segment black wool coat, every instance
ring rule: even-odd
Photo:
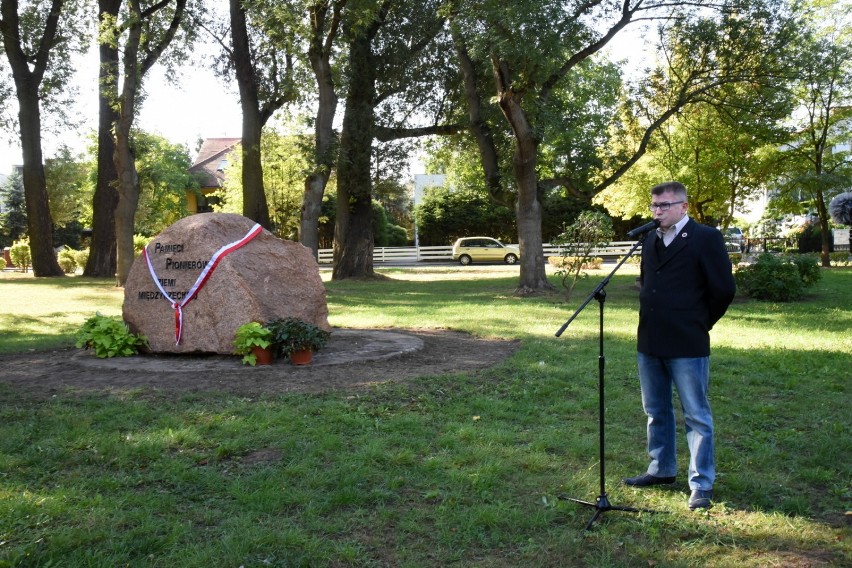
[[[669,358],[710,356],[710,341],[709,332],[717,321],[723,316],[734,297],[736,290],[731,263],[720,230],[697,223],[691,218],[663,253],[658,253],[657,242],[659,238],[656,232],[649,233],[642,246],[640,281],[640,306],[638,332],[638,351],[648,355]]]

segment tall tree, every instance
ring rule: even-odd
[[[27,228],[26,200],[22,177],[18,171],[13,171],[0,188],[0,201],[3,205],[3,212],[0,216],[0,247],[6,247],[26,236]]]
[[[344,17],[343,33],[346,39],[347,67],[345,78],[347,88],[337,167],[337,212],[332,279],[373,276],[372,181],[370,171],[373,142],[458,132],[458,125],[442,123],[446,112],[444,95],[447,43],[445,39],[444,21],[437,3],[425,2],[412,5],[390,0],[366,2],[361,11],[350,11]],[[426,127],[413,125],[412,117],[430,121]]]
[[[97,175],[92,207],[92,234],[89,254],[83,275],[94,277],[113,277],[116,272],[116,230],[114,212],[118,203],[117,180],[118,176],[114,159],[115,143],[113,136],[113,128],[118,119],[118,114],[114,104],[117,99],[117,79],[119,75],[119,56],[118,45],[113,36],[113,24],[117,19],[123,0],[98,0],[98,24],[101,32],[98,39],[99,68],[98,75]]]
[[[791,99],[782,83],[775,85],[750,85],[747,90],[732,85],[728,94],[713,101],[702,102],[683,109],[654,134],[644,157],[617,182],[597,194],[593,202],[604,205],[611,214],[628,219],[636,216],[650,217],[646,208],[648,186],[661,179],[678,179],[690,189],[690,214],[700,222],[727,228],[734,220],[735,211],[743,211],[748,202],[762,192],[774,175],[774,149],[786,139],[786,133],[780,124],[789,116]]]
[[[852,182],[852,154],[849,150],[849,125],[852,118],[852,34],[848,28],[834,28],[833,22],[842,21],[843,15],[831,9],[822,23],[832,24],[820,30],[813,30],[806,40],[799,61],[803,64],[793,90],[801,111],[794,115],[795,125],[794,135],[782,150],[778,188],[788,201],[790,196],[802,194],[807,197],[810,209],[816,213],[821,233],[821,261],[823,266],[830,267],[830,219],[828,204],[832,197],[848,189]]]
[[[272,230],[268,206],[264,189],[261,153],[261,136],[263,128],[275,112],[287,103],[296,100],[297,92],[294,74],[293,53],[295,48],[291,40],[296,36],[292,32],[295,26],[289,10],[273,8],[265,3],[247,3],[240,0],[230,0],[231,46],[227,52],[238,83],[242,113],[242,153],[243,215],[256,221],[266,228]]]
[[[76,3],[59,0],[48,2],[26,2],[21,9],[18,0],[1,0],[0,5],[0,28],[3,49],[11,69],[19,108],[18,119],[23,161],[23,182],[25,193],[29,238],[34,275],[42,277],[64,276],[53,249],[52,231],[53,225],[50,213],[45,178],[41,140],[42,132],[42,101],[47,107],[63,89],[71,72],[69,56],[74,50],[82,50],[85,32],[76,28],[80,19],[76,11]]]
[[[340,29],[342,13],[348,0],[318,0],[309,4],[308,11],[309,21],[308,58],[317,86],[317,108],[314,120],[314,148],[311,169],[305,180],[300,223],[299,239],[302,244],[311,249],[317,256],[319,248],[319,220],[321,215],[323,197],[336,160],[337,136],[334,130],[334,120],[337,112],[338,98],[336,90],[332,62]]]
[[[458,0],[451,11],[457,49],[461,57],[468,102],[488,100],[477,77],[486,65],[494,81],[492,94],[514,138],[512,174],[517,193],[515,203],[521,252],[519,295],[552,289],[545,275],[541,233],[541,189],[558,184],[573,193],[585,193],[589,198],[624,174],[644,153],[651,134],[680,109],[726,83],[757,80],[763,76],[763,54],[773,53],[779,25],[777,1],[763,5],[761,0],[750,2],[648,2],[644,0],[622,0],[616,3],[544,1],[511,0],[496,5]],[[663,61],[681,60],[690,62],[679,66],[681,74],[649,74],[647,86],[658,93],[668,93],[667,106],[662,112],[644,117],[644,133],[638,146],[630,153],[612,158],[595,176],[570,170],[556,171],[552,180],[539,180],[539,162],[544,126],[553,114],[571,110],[554,103],[554,94],[573,80],[579,69],[635,19],[659,19],[662,23],[661,38],[676,37],[684,41],[664,44]],[[488,138],[489,129],[475,127],[476,112],[471,111],[471,125],[480,147],[488,150],[483,156],[484,175],[493,191],[507,191],[491,151],[493,144]],[[598,178],[592,188],[584,188],[578,181]]]
[[[142,0],[129,0],[125,17],[121,20],[114,21],[110,32],[116,45],[123,39],[121,85],[115,105],[119,114],[114,126],[115,150],[114,159],[118,176],[117,187],[119,198],[115,209],[117,284],[123,286],[134,260],[133,236],[135,227],[135,218],[139,197],[139,178],[136,167],[132,135],[132,129],[139,107],[144,76],[160,58],[175,38],[185,21],[185,11],[187,0],[165,0],[143,5]],[[191,31],[187,31],[185,37],[191,37]]]

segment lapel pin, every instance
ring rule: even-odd
[[[682,233],[681,237],[685,238],[687,237],[687,233],[685,232],[683,233]]]

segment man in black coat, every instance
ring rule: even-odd
[[[623,480],[628,486],[641,487],[673,483],[676,479],[676,425],[673,404],[673,386],[677,389],[683,411],[690,456],[688,479],[691,494],[688,503],[690,509],[708,508],[712,506],[712,492],[715,476],[713,418],[708,399],[710,342],[709,332],[726,311],[735,295],[735,284],[730,260],[720,231],[697,223],[688,216],[688,199],[686,189],[680,182],[667,182],[651,188],[651,209],[661,226],[646,237],[642,247],[640,304],[637,355],[643,407],[648,417],[647,432],[650,463],[645,474]]]

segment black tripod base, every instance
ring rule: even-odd
[[[584,530],[588,531],[599,517],[604,513],[613,510],[618,511],[639,513],[640,512],[654,513],[655,511],[630,507],[612,505],[609,500],[605,492],[597,497],[595,503],[565,496],[559,496],[558,499],[567,500],[587,506],[593,507],[597,510],[587,524]]]

